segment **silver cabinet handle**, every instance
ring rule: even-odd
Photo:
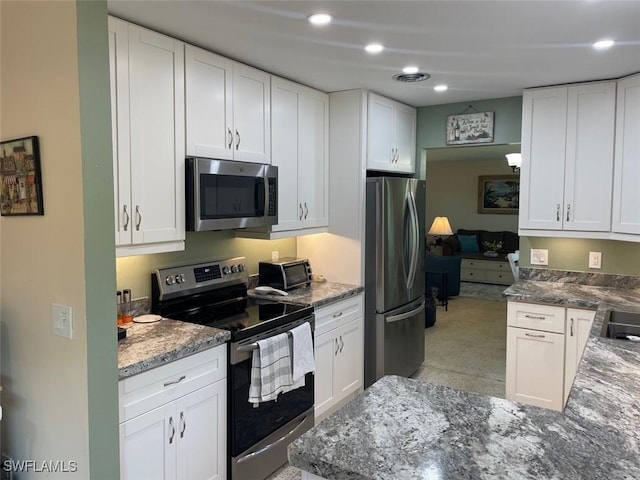
[[[306,202],[304,202],[304,207],[305,211],[304,215],[304,219],[308,219],[307,218],[309,211],[308,207]]]
[[[343,350],[344,344],[342,335],[340,335],[340,350],[338,351],[342,352]]]
[[[169,439],[169,444],[172,444],[175,434],[175,428],[173,423],[173,419],[171,416],[169,419],[169,424],[171,431]]]
[[[234,139],[233,133],[230,128],[228,128],[228,132],[229,138],[228,148],[231,149],[233,144],[233,137]]]
[[[525,318],[539,320],[546,320],[546,317],[542,316],[537,316],[525,314]]]
[[[130,218],[129,214],[127,210],[127,205],[124,205],[123,207],[123,211],[124,225],[123,227],[124,231],[127,231]]]
[[[236,151],[237,149],[238,151],[241,140],[240,134],[236,128],[235,133],[237,138],[236,143]]]
[[[341,312],[337,313],[338,314],[333,314],[333,318],[338,318],[342,316],[343,314],[342,310]]]
[[[399,150],[397,147],[395,150],[395,163],[398,163],[399,157]]]
[[[168,381],[170,382],[165,382],[164,385],[166,387],[172,385],[177,384],[186,379],[186,375],[182,375],[181,377],[176,380]]]
[[[525,336],[536,338],[545,338],[545,335],[539,334],[540,335],[535,334],[525,333]]]
[[[567,210],[566,221],[570,221],[570,210],[571,206],[569,203],[567,206]]]
[[[339,343],[337,337],[335,340],[334,338],[335,348],[334,356],[338,356],[337,355],[339,351]]]
[[[556,215],[557,222],[558,221],[560,221],[560,204],[557,204]]]
[[[570,320],[570,334],[573,338],[574,334],[574,320],[572,317]]]
[[[299,203],[300,213],[299,221],[300,220],[302,220],[304,213],[303,208],[301,203]]]
[[[137,206],[136,204],[136,220],[137,218],[136,225],[136,231],[139,231],[142,219],[138,204]]]
[[[184,416],[184,412],[180,412],[180,421],[182,426],[180,434],[180,438],[183,438],[186,428],[186,422]]]

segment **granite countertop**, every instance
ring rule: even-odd
[[[505,291],[505,296],[513,300],[597,309],[595,320],[565,410],[558,412],[400,377],[384,377],[358,397],[291,444],[288,454],[292,465],[328,479],[504,478],[511,479],[567,478],[574,479],[635,479],[640,477],[640,343],[599,337],[604,317],[611,307],[640,312],[640,290],[610,288],[548,282],[519,281]]]
[[[225,330],[163,318],[159,321],[154,323],[134,323],[127,327],[127,338],[118,342],[118,358],[119,380],[123,379],[190,355],[226,343],[230,338],[230,332]]]
[[[354,296],[364,291],[364,287],[360,286],[330,282],[312,282],[309,286],[295,289],[289,291],[287,296],[258,294],[254,289],[248,291],[248,296],[252,298],[261,298],[275,301],[300,305],[311,306],[318,308],[328,304],[336,302],[349,297]]]

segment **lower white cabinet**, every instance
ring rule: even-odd
[[[120,450],[120,478],[136,480],[176,479],[210,480],[226,478],[226,426],[227,404],[226,367],[226,344],[211,349],[123,380],[119,384],[120,422],[119,428]]]
[[[315,345],[314,350],[316,366],[315,379],[315,415],[316,423],[336,410],[363,389],[363,294],[317,309],[315,313]]]
[[[563,307],[532,304],[509,301],[507,311],[506,399],[522,403],[561,411],[564,407],[573,383],[579,362],[586,344],[595,312],[587,310],[567,309]]]

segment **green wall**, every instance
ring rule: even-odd
[[[296,238],[277,240],[266,240],[235,238],[233,231],[224,231],[220,232],[187,232],[185,251],[150,255],[145,255],[117,258],[117,288],[121,290],[130,287],[134,298],[150,296],[150,274],[159,268],[202,262],[239,256],[247,256],[247,269],[250,275],[257,273],[259,260],[270,260],[272,251],[279,251],[279,257],[296,256]]]

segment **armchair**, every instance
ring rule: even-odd
[[[460,291],[461,256],[442,256],[436,255],[426,250],[425,255],[425,292],[427,296],[431,294],[431,288],[438,287],[438,298],[445,302],[450,297],[459,295]],[[445,277],[447,282],[445,290],[443,283]],[[447,275],[441,275],[445,271]],[[446,292],[446,298],[442,295]]]

